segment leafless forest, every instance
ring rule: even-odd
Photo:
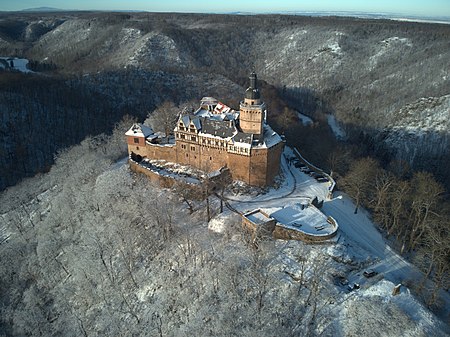
[[[361,317],[354,312],[342,318],[339,292],[326,284],[334,283],[333,275],[364,266],[368,262],[356,255],[339,261],[323,247],[265,241],[255,250],[237,217],[230,217],[226,233],[218,235],[207,230],[207,218],[220,212],[219,202],[215,196],[204,199],[160,189],[116,162],[126,155],[123,133],[133,121],[156,120],[160,106],[181,107],[204,96],[213,96],[236,107],[247,83],[246,77],[250,70],[258,72],[263,99],[268,103],[270,124],[310,160],[332,173],[338,184],[355,202],[355,213],[367,208],[381,231],[396,250],[420,268],[424,279],[408,285],[425,306],[440,311],[439,291],[449,291],[449,193],[450,25],[341,18],[317,18],[272,15],[258,16],[130,13],[100,13],[0,14],[0,56],[26,57],[35,73],[25,74],[0,70],[0,230],[1,293],[0,314],[0,336],[185,336],[362,335],[371,336],[382,321],[388,335],[397,336],[407,330],[416,332],[413,336],[444,335],[438,327],[433,331],[419,329],[397,306],[374,299],[352,305],[371,315]],[[337,140],[327,120],[333,115],[346,137]],[[294,276],[280,260],[288,255],[298,267]],[[297,111],[313,119],[307,126],[299,122]]]
[[[210,95],[237,106],[249,70],[255,70],[263,82],[263,96],[270,105],[269,120],[282,114],[284,121],[289,121],[296,110],[314,118],[314,128],[280,129],[293,136],[289,138],[315,159],[324,159],[336,144],[326,124],[327,114],[333,114],[347,135],[346,142],[357,146],[361,156],[375,156],[386,166],[393,161],[432,173],[444,184],[449,184],[447,168],[449,162],[448,117],[450,82],[449,75],[450,26],[446,25],[343,18],[319,18],[271,15],[260,16],[130,13],[69,13],[0,14],[0,55],[27,57],[33,70],[47,75],[2,74],[0,84],[0,104],[3,110],[1,128],[2,152],[0,189],[13,184],[22,177],[48,170],[56,150],[81,141],[85,136],[111,131],[114,124],[126,113],[142,119],[165,100],[178,103]],[[30,134],[38,141],[31,144],[28,140]]]
[[[0,252],[2,271],[0,277],[1,297],[1,336],[193,336],[274,336],[327,336],[363,334],[374,337],[373,327],[382,324],[384,333],[394,336],[406,331],[415,331],[413,336],[445,336],[445,326],[435,319],[431,326],[419,326],[394,303],[375,298],[365,300],[342,296],[342,291],[335,283],[335,276],[363,266],[368,261],[365,255],[348,256],[344,253],[331,254],[328,246],[316,246],[294,241],[288,242],[269,240],[259,241],[257,250],[250,235],[241,229],[240,216],[227,214],[226,232],[218,234],[208,230],[207,219],[220,213],[220,204],[215,196],[199,197],[158,188],[141,175],[133,175],[121,159],[126,152],[121,136],[132,120],[127,119],[116,126],[111,136],[86,137],[80,144],[59,152],[50,172],[28,179],[2,193],[0,201],[2,226]]]

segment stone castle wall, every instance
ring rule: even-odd
[[[167,144],[165,145],[151,144],[146,143],[146,157],[150,159],[154,159],[163,160],[170,162],[176,162],[177,158],[177,152],[175,144],[171,145]]]
[[[267,185],[267,162],[268,148],[262,148],[260,149],[252,149],[251,153],[250,162],[250,182],[249,180],[250,185],[263,186]]]
[[[280,158],[284,143],[280,143],[271,148],[251,149],[251,156],[247,155],[227,152],[225,148],[206,146],[197,143],[189,142],[177,141],[176,145],[163,145],[144,143],[144,147],[139,143],[135,143],[133,137],[128,137],[128,151],[144,158],[159,160],[163,160],[191,166],[207,172],[214,171],[226,166],[230,169],[233,180],[239,180],[255,186],[265,186],[271,184],[278,173],[280,168]]]
[[[230,170],[233,180],[238,180],[250,183],[250,156],[232,153],[228,153],[227,159],[229,160],[227,164]]]
[[[314,235],[309,235],[305,233],[291,229],[276,225],[272,233],[273,238],[277,239],[288,240],[300,240],[306,242],[312,243],[316,243],[328,240],[337,235],[337,230],[327,235],[316,236]]]
[[[267,179],[267,184],[269,184],[273,182],[275,178],[278,174],[280,170],[280,165],[281,157],[284,145],[283,143],[279,143],[274,146],[268,149],[267,160],[267,171],[266,175]]]
[[[129,161],[130,167],[131,170],[138,173],[142,173],[146,175],[153,183],[157,184],[162,187],[166,188],[170,188],[174,185],[175,181],[175,180],[168,177],[166,177],[159,175],[132,161]]]

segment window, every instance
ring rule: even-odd
[[[191,136],[191,140],[194,141],[196,141],[196,137],[195,136]]]
[[[181,134],[180,137],[181,139],[185,139],[185,135],[183,134]]]
[[[186,149],[186,145],[184,144],[182,144],[181,147],[182,149]]]
[[[136,146],[136,150],[139,150],[139,148],[140,147]]]
[[[134,138],[134,143],[138,143],[137,144],[139,143],[139,138]]]
[[[191,146],[191,151],[195,151],[195,147],[193,146]]]

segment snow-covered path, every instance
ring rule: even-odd
[[[256,196],[241,195],[237,196],[225,195],[226,199],[237,209],[241,209],[243,205],[254,207],[267,207],[275,205],[286,204],[294,202],[296,199],[313,198],[317,196],[319,200],[324,200],[328,194],[328,183],[319,183],[313,178],[308,175],[303,173],[288,162],[285,156],[282,156],[281,167],[285,179],[282,185],[277,189],[270,189],[267,193]]]
[[[339,225],[341,231],[366,250],[380,259],[385,257],[385,249],[386,245],[380,233],[378,232],[366,213],[363,209],[359,209],[357,214],[354,214],[355,207],[352,201],[346,196],[339,193],[335,193],[335,197],[331,200],[325,201],[322,210],[327,215],[329,215],[336,219]]]

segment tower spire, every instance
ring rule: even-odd
[[[254,71],[250,74],[249,78],[250,82],[250,86],[248,87],[246,91],[245,98],[250,99],[259,99],[260,97],[259,88],[258,90],[257,83],[257,76],[255,72]]]

